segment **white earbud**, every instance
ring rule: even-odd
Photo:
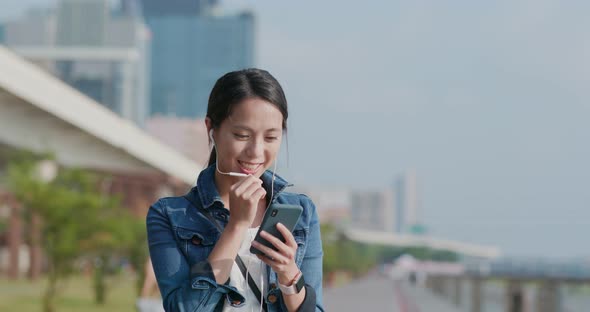
[[[213,138],[213,129],[210,129],[209,132],[209,138],[214,148],[215,145],[215,142]]]

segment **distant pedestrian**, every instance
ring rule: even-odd
[[[153,269],[151,260],[149,257],[145,266],[145,276],[144,281],[140,295],[136,302],[136,306],[139,312],[162,312],[164,311],[161,298],[159,296],[158,291],[158,287],[157,283]]]

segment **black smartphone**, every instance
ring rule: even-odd
[[[285,243],[285,239],[276,227],[277,223],[281,223],[292,232],[302,213],[303,209],[301,205],[281,204],[272,204],[266,211],[259,229],[254,239],[256,241],[275,250],[277,250],[272,244],[260,236],[260,231],[265,231],[278,238]],[[262,254],[264,253],[251,245],[250,252],[254,254]]]

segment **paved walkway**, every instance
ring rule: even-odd
[[[372,275],[367,277],[353,282],[344,286],[324,290],[324,302],[326,311],[359,312],[357,311],[368,312],[376,311],[397,312],[464,312],[449,302],[437,296],[422,288],[411,286],[405,283],[395,282],[390,279],[376,275]]]
[[[449,300],[441,297],[423,288],[417,286],[413,286],[407,283],[403,284],[399,283],[393,287],[399,288],[408,302],[411,308],[406,311],[411,312],[465,312],[462,308],[456,306]]]

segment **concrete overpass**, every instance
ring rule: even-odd
[[[161,196],[185,192],[195,181],[201,166],[148,135],[132,123],[118,116],[98,103],[4,47],[0,46],[0,156],[4,150],[21,149],[37,152],[50,152],[54,154],[58,163],[65,166],[74,166],[105,173],[112,177],[109,192],[123,195],[123,204],[140,217],[144,215],[151,203]],[[39,220],[34,218],[31,225],[25,226],[19,206],[15,199],[0,184],[0,209],[3,215],[8,215],[7,245],[4,251],[9,254],[4,268],[9,277],[17,278],[23,269],[23,263],[31,263],[25,267],[33,279],[40,275],[42,259],[40,246],[33,244],[26,248],[31,260],[25,261],[19,256],[26,245],[22,236],[25,228],[31,237],[39,237]],[[64,54],[72,51],[56,51]],[[0,157],[0,169],[4,166]]]
[[[344,229],[343,234],[351,240],[361,242],[385,245],[406,247],[417,246],[440,250],[448,250],[465,256],[484,259],[494,259],[500,257],[501,253],[499,248],[491,246],[485,246],[479,245],[422,235],[415,235],[399,234],[380,232],[358,229]]]
[[[138,61],[140,56],[135,49],[127,48],[84,47],[74,47],[52,46],[15,46],[10,48],[19,55],[28,59],[32,59],[51,60],[55,61],[62,60],[79,60],[102,61]]]
[[[59,162],[65,165],[120,172],[137,173],[159,173],[168,175],[190,185],[194,182],[200,166],[147,134],[130,122],[119,117],[103,106],[5,48],[0,47],[0,143],[11,147],[25,149],[37,152],[54,152]]]

